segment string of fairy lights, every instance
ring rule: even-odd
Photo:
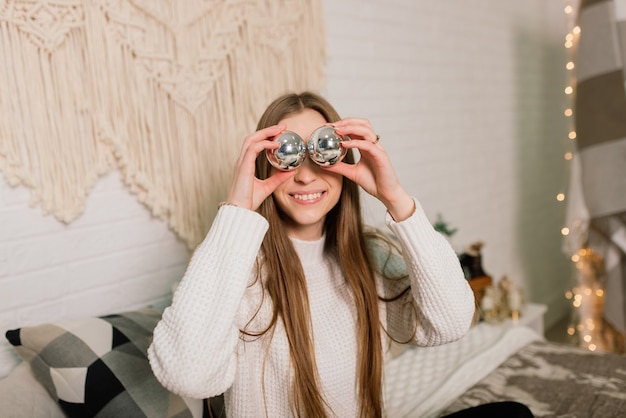
[[[567,72],[567,82],[564,91],[566,98],[566,105],[564,111],[564,115],[567,119],[569,126],[568,139],[574,141],[577,135],[576,134],[574,118],[574,97],[576,81],[575,72],[575,54],[578,37],[581,31],[579,26],[576,25],[576,19],[577,1],[569,0],[565,0],[564,12],[568,20],[568,31],[565,37],[564,46],[566,50],[568,59],[565,65]],[[566,198],[565,193],[561,192],[556,195],[557,201],[564,202]],[[565,161],[571,161],[573,158],[573,152],[567,151],[564,155]],[[568,226],[564,226],[561,231],[563,236],[569,235],[570,231]]]
[[[564,48],[565,46],[568,58],[565,67],[567,71],[567,83],[564,90],[567,100],[567,104],[563,115],[568,119],[569,127],[568,137],[571,141],[576,139],[576,134],[574,120],[573,100],[574,94],[574,88],[576,84],[575,69],[575,48],[580,31],[580,27],[576,25],[576,14],[577,6],[575,1],[565,1],[564,12],[568,19],[568,32],[565,37]],[[573,157],[572,151],[567,151],[564,155],[565,161],[571,161]],[[560,193],[555,197],[560,202],[565,201],[565,193]],[[564,227],[561,231],[563,235],[569,235],[569,227]]]
[[[576,284],[572,289],[565,292],[565,296],[571,303],[574,310],[566,333],[580,346],[584,347],[591,351],[604,348],[603,343],[601,322],[604,299],[604,290],[600,279],[602,275],[603,261],[596,253],[586,246],[584,242],[579,242],[577,248],[572,249],[571,261],[575,264]],[[571,149],[575,149],[575,141],[577,137],[574,112],[576,77],[576,56],[578,41],[582,30],[577,24],[577,13],[579,5],[579,0],[565,0],[564,12],[568,20],[568,31],[565,36],[564,45],[568,57],[565,67],[567,74],[567,81],[564,91],[567,103],[564,110],[564,115],[567,119],[569,126],[567,137]],[[570,228],[580,228],[582,220],[574,219],[571,225],[562,227],[561,234],[565,237],[571,233]],[[573,151],[567,151],[564,155],[565,161],[571,161],[574,157]],[[567,199],[565,193],[558,193],[556,197],[557,201],[563,202]]]

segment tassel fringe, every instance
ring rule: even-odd
[[[273,98],[287,91],[317,90],[323,85],[326,54],[322,0],[292,1],[264,0],[84,0],[30,1],[6,1],[0,8],[0,168],[10,185],[30,187],[33,204],[67,224],[82,214],[88,194],[100,176],[113,169],[119,169],[129,190],[192,249],[202,240],[230,186],[232,169],[244,137],[253,131],[260,113]]]

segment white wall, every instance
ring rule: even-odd
[[[2,177],[0,183],[0,336],[8,329],[60,319],[111,313],[150,305],[162,307],[169,302],[172,283],[182,276],[189,257],[188,249],[162,222],[154,218],[124,187],[118,172],[112,172],[102,178],[90,194],[84,214],[71,224],[65,225],[51,216],[43,216],[39,207],[29,207],[29,191],[22,187],[10,188]],[[8,372],[17,359],[7,341],[0,338],[0,378]]]
[[[328,24],[328,82],[324,92],[344,116],[368,117],[379,132],[405,186],[420,199],[433,221],[440,212],[458,231],[453,240],[459,250],[476,240],[484,241],[484,266],[496,279],[505,274],[527,286],[531,300],[550,304],[548,326],[566,311],[563,292],[570,282],[569,264],[560,251],[560,231],[565,206],[555,200],[556,193],[565,190],[567,168],[563,159],[568,124],[562,115],[565,53],[562,44],[567,24],[559,1],[448,0],[444,1],[389,0],[328,0],[325,5]],[[85,214],[68,226],[30,206],[26,188],[11,188],[0,178],[0,330],[61,317],[108,312],[165,301],[172,282],[181,277],[190,253],[181,241],[127,192],[116,171],[103,177],[89,197]],[[382,217],[380,207],[368,200],[367,218],[379,225]]]
[[[61,223],[51,216],[43,216],[39,207],[29,208],[29,194],[26,188],[9,188],[5,182],[0,183],[0,289],[0,319],[10,312],[15,324],[36,323],[50,317],[54,318],[92,313],[107,313],[130,307],[163,303],[171,289],[172,281],[183,274],[189,255],[187,248],[162,222],[156,219],[125,189],[117,172],[112,172],[101,179],[90,195],[84,215],[69,225]]]
[[[484,241],[483,258],[485,268],[496,280],[505,275],[527,288],[529,300],[550,304],[546,320],[548,326],[566,313],[567,306],[563,295],[570,282],[570,263],[560,250],[565,204],[556,201],[555,196],[566,189],[568,168],[563,157],[567,147],[568,122],[562,113],[568,102],[563,92],[566,82],[565,66],[567,54],[563,44],[568,25],[561,1],[527,0],[522,2],[495,0],[456,0],[434,1],[396,0],[346,0],[326,2],[329,44],[328,85],[325,92],[343,116],[360,116],[369,118],[381,136],[382,143],[391,155],[403,183],[420,200],[434,222],[438,213],[459,230],[453,238],[453,245],[460,251],[476,240]],[[382,218],[380,206],[372,203],[370,220],[379,223]]]

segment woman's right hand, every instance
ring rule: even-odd
[[[282,125],[275,125],[270,127],[260,130],[246,137],[243,143],[241,151],[234,168],[233,178],[230,191],[226,201],[231,204],[252,210],[256,210],[267,197],[272,194],[279,185],[294,175],[296,171],[277,171],[264,180],[258,179],[255,175],[255,162],[259,153],[269,149],[278,149],[279,143],[273,140],[276,136],[285,131],[286,127]]]

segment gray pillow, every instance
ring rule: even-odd
[[[205,400],[184,398],[168,391],[157,380],[150,367],[146,353],[152,338],[152,331],[162,316],[152,308],[99,317],[88,317],[75,320],[50,323],[7,331],[6,336],[21,357],[29,363],[36,378],[69,417],[107,417],[194,418],[209,417]]]

